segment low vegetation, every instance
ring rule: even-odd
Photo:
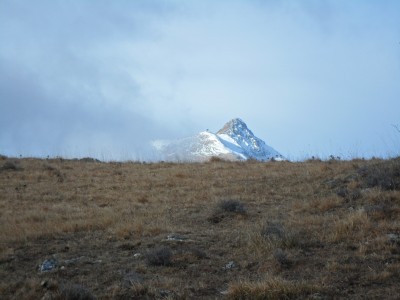
[[[167,266],[171,264],[171,258],[172,254],[171,250],[167,247],[161,247],[163,248],[154,249],[149,251],[146,256],[148,264],[151,266]]]
[[[105,163],[89,158],[80,160],[50,159],[19,159],[0,156],[0,299],[293,299],[370,298],[397,299],[400,291],[400,159],[343,161],[338,159],[323,161],[315,159],[303,162],[228,162],[216,159],[206,163],[191,164],[118,162]]]

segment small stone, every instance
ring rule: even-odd
[[[46,286],[47,288],[48,281],[47,280],[43,280],[40,284],[41,286],[45,288]]]
[[[140,253],[136,253],[132,256],[137,259],[141,257],[141,254]]]
[[[176,234],[171,234],[167,236],[167,240],[170,241],[177,241],[181,242],[185,240],[187,240],[187,238],[183,236]]]
[[[398,234],[391,233],[387,234],[387,236],[388,238],[391,243],[396,243],[400,244],[400,235]]]
[[[170,293],[170,291],[166,290],[160,290],[160,296],[164,298],[165,297],[169,297]]]
[[[50,290],[55,290],[58,286],[58,282],[56,280],[52,279],[46,279],[42,281],[41,281],[40,285],[44,288]]]
[[[226,265],[223,269],[228,270],[236,267],[236,264],[232,261],[231,261],[227,264]]]
[[[58,263],[56,259],[52,258],[52,259],[45,260],[39,267],[40,272],[47,272],[51,271],[57,267]]]

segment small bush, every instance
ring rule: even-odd
[[[227,212],[232,212],[241,214],[245,214],[246,212],[246,210],[244,206],[240,201],[236,200],[222,200],[224,201],[219,202],[218,207],[221,210]]]
[[[60,291],[60,299],[67,300],[92,300],[96,299],[91,293],[91,292],[82,286],[77,284],[69,284],[61,286]]]
[[[17,163],[13,161],[7,160],[3,165],[1,168],[1,169],[6,170],[17,170],[18,168]]]
[[[222,158],[217,156],[212,156],[209,160],[209,162],[225,162],[227,161]]]
[[[256,163],[258,163],[260,162],[256,159],[252,157],[249,158],[244,161],[249,164],[254,163],[252,164]],[[268,161],[273,162],[272,158],[271,160]]]
[[[338,197],[346,198],[348,196],[348,192],[347,188],[343,187],[341,187],[336,190],[336,195],[340,196]]]
[[[190,249],[190,251],[195,257],[199,259],[203,259],[207,258],[207,256],[206,252],[201,249],[197,248],[194,248],[194,247]]]
[[[269,249],[278,248],[290,249],[293,248],[304,248],[313,245],[319,245],[319,242],[314,239],[311,235],[300,228],[294,228],[286,229],[279,223],[269,223],[261,229],[261,235],[265,242],[266,241]]]
[[[288,258],[286,253],[280,248],[277,248],[273,254],[273,256],[276,261],[281,267],[286,268],[290,267],[292,263]]]
[[[400,190],[400,159],[399,158],[391,160],[380,162],[370,166],[364,166],[358,170],[358,174],[360,175],[362,180],[365,187],[369,188],[378,187],[384,190]]]
[[[265,238],[269,240],[282,240],[285,236],[285,231],[282,225],[281,224],[273,223],[268,223],[261,231],[261,235]]]
[[[341,157],[339,156],[330,155],[329,157],[329,161],[331,162],[336,161],[340,161],[341,159]]]
[[[172,253],[169,247],[164,247],[160,248],[159,248],[149,251],[146,256],[147,263],[151,266],[167,266],[171,264],[171,261]]]
[[[93,158],[89,157],[85,157],[78,160],[82,162],[93,163],[97,163],[101,162],[100,160]]]
[[[318,162],[318,163],[322,162],[321,158],[314,156],[309,157],[311,158],[306,159],[306,162]]]
[[[142,283],[132,284],[130,291],[130,296],[134,298],[132,299],[150,299],[154,297],[155,296],[154,293],[152,293],[147,285],[143,285]]]
[[[209,221],[213,223],[218,223],[222,221],[225,217],[230,217],[237,214],[241,215],[245,215],[246,211],[245,207],[240,201],[236,200],[223,200],[218,203],[214,212],[210,218],[208,218]]]

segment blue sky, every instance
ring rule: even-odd
[[[18,156],[92,156],[108,159],[145,159],[153,155],[146,145],[152,140],[185,137],[206,129],[216,131],[232,118],[241,117],[253,132],[288,158],[302,159],[313,155],[323,157],[331,155],[346,157],[396,156],[400,151],[400,133],[391,125],[400,123],[400,1],[346,1],[342,0],[266,1],[257,0],[241,1],[179,1],[175,0],[153,1],[110,1],[0,0],[0,7],[0,134],[0,153]]]

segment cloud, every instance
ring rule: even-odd
[[[161,1],[35,1],[34,5],[27,1],[4,1],[0,3],[0,52],[0,104],[7,112],[0,121],[0,152],[31,155],[63,154],[68,155],[100,155],[113,157],[144,156],[151,150],[144,146],[153,139],[183,137],[204,129],[217,130],[230,118],[239,117],[245,120],[254,132],[286,156],[297,157],[303,153],[326,155],[339,153],[358,152],[362,155],[380,155],[396,152],[396,143],[382,143],[382,139],[391,128],[390,123],[398,124],[400,68],[400,22],[396,13],[400,7],[396,1],[387,1],[385,5],[373,1],[353,2],[323,1]]]
[[[68,5],[63,2],[49,1],[38,1],[34,7],[28,7],[25,1],[3,2],[2,27],[0,34],[8,42],[0,45],[0,96],[1,106],[6,108],[1,120],[0,149],[7,153],[34,155],[62,154],[77,155],[100,155],[119,158],[123,155],[129,159],[148,151],[147,144],[154,138],[168,134],[169,129],[164,122],[154,119],[143,95],[131,72],[136,67],[126,59],[125,44],[134,41],[151,40],[156,33],[148,28],[156,17],[169,12],[168,4],[146,2],[131,4],[127,7],[120,4],[108,5],[103,0],[94,5],[87,2],[78,2]]]
[[[147,143],[165,131],[160,125],[145,116],[113,103],[99,101],[96,106],[86,105],[84,95],[76,93],[77,98],[69,101],[59,101],[53,98],[55,95],[47,93],[40,83],[35,80],[33,75],[16,69],[15,65],[10,66],[3,62],[0,66],[0,95],[4,109],[0,121],[0,140],[6,152],[13,152],[19,154],[42,155],[56,155],[71,152],[79,156],[86,155],[118,157],[123,154],[129,158],[135,158],[136,152],[146,151]],[[130,155],[128,156],[128,149],[132,149]],[[8,150],[6,145],[10,145]]]

